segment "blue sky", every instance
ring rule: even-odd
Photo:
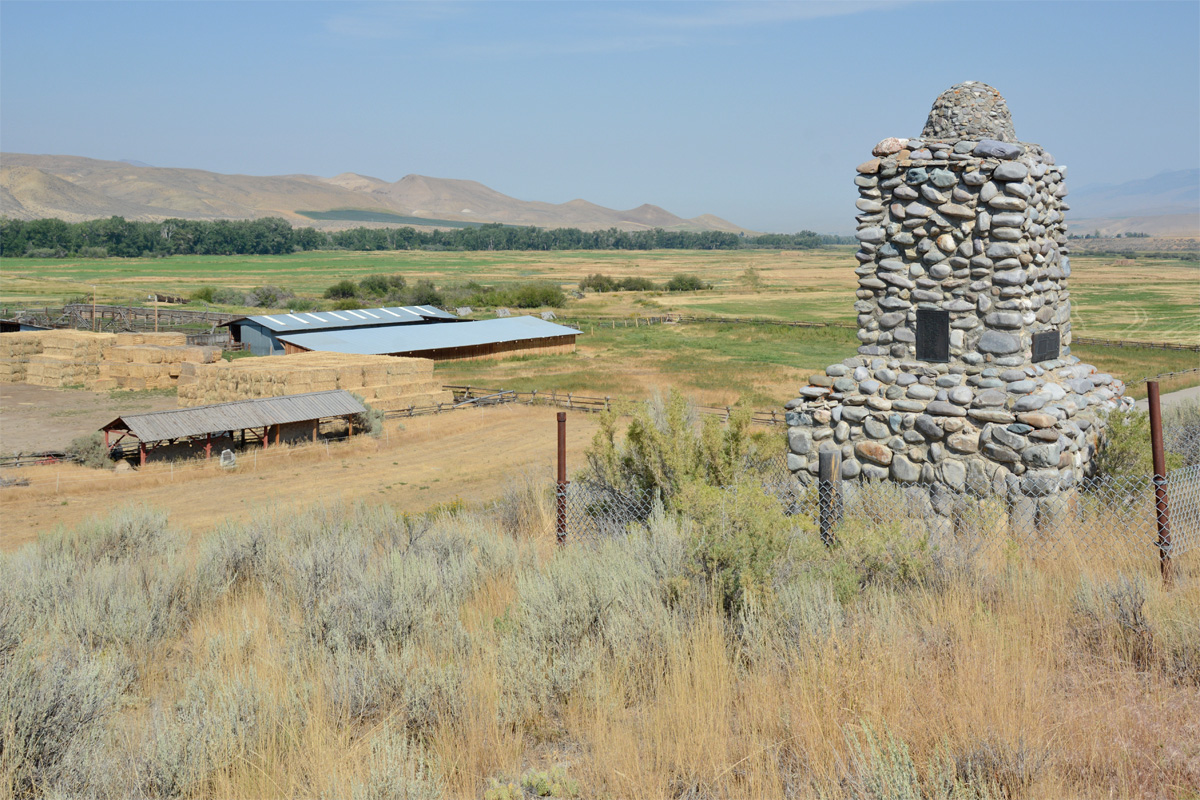
[[[5,151],[78,155],[254,175],[363,173],[391,181],[410,173],[476,180],[519,199],[564,202],[578,197],[619,209],[651,202],[686,217],[709,212],[756,230],[847,232],[853,228],[853,169],[883,137],[918,135],[935,96],[963,79],[989,82],[1006,96],[1020,138],[1041,143],[1069,167],[1072,186],[1122,182],[1200,165],[1200,2],[666,2],[424,2],[420,3],[220,2],[65,3],[4,1],[0,6],[0,145]]]

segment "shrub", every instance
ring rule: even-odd
[[[618,284],[619,289],[627,291],[653,291],[658,287],[649,279],[641,277],[628,277],[621,280]]]
[[[600,273],[592,273],[579,282],[579,289],[584,291],[589,290],[600,292],[609,292],[616,291],[618,284],[613,278]]]
[[[62,258],[66,256],[66,251],[62,248],[35,248],[30,246],[24,254],[26,258]]]
[[[252,307],[275,308],[281,308],[286,307],[289,301],[295,296],[293,292],[287,289],[273,286],[264,286],[253,289],[246,297],[245,304]]]
[[[707,283],[698,277],[690,274],[680,274],[672,277],[665,285],[666,291],[691,291],[706,290],[712,288],[712,285]]]
[[[342,280],[327,288],[324,293],[325,299],[345,299],[356,298],[358,294],[358,286],[350,280]]]
[[[1101,437],[1095,461],[1097,471],[1100,475],[1115,476],[1150,476],[1153,472],[1153,463],[1148,412],[1133,410],[1109,412]],[[1166,452],[1166,466],[1168,471],[1181,467],[1184,463],[1183,457],[1177,453]]]
[[[432,282],[427,279],[420,279],[412,288],[409,297],[409,304],[414,305],[426,305],[441,306],[444,302],[443,296]]]
[[[99,469],[112,467],[113,460],[110,455],[109,450],[105,447],[102,435],[98,431],[88,435],[77,437],[71,441],[67,448],[68,452],[75,455],[79,463],[85,466]]]
[[[320,305],[316,300],[310,298],[294,297],[288,301],[288,307],[295,312],[313,311],[319,309]]]
[[[356,414],[352,419],[354,430],[377,438],[382,436],[385,422],[384,412],[374,408],[360,396],[352,393],[353,397],[366,407],[365,413]]]
[[[332,310],[355,310],[362,307],[362,303],[358,299],[350,298],[341,299],[332,304]]]
[[[40,795],[47,787],[57,785],[72,795],[86,786],[88,774],[75,768],[80,762],[87,762],[90,751],[98,746],[107,720],[119,710],[120,696],[129,685],[128,675],[115,668],[113,659],[92,659],[69,649],[54,649],[43,657],[30,648],[22,648],[0,671],[0,795],[22,797]]]
[[[99,259],[108,257],[108,250],[104,247],[93,246],[80,248],[78,252],[78,257],[83,258]]]
[[[191,297],[191,301],[199,301],[211,303],[214,302],[215,287],[207,286],[199,289],[194,292]]]
[[[512,305],[521,308],[534,308],[546,306],[558,308],[566,304],[566,297],[560,287],[546,282],[521,284],[512,293]]]
[[[362,279],[359,283],[359,288],[366,294],[381,297],[400,292],[406,288],[407,282],[403,276],[399,275],[388,276],[384,275],[371,275]]]

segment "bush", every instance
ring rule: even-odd
[[[653,281],[642,277],[628,277],[621,280],[618,284],[619,289],[627,291],[652,291],[657,288]]]
[[[399,275],[386,276],[382,275],[371,275],[362,279],[359,283],[359,287],[364,294],[380,297],[401,292],[406,288],[407,282],[403,276]]]
[[[600,292],[609,292],[616,291],[619,283],[610,277],[597,272],[589,275],[579,282],[579,289],[584,291],[589,290]]]
[[[1097,473],[1107,476],[1150,476],[1153,472],[1153,462],[1148,411],[1124,410],[1109,412],[1101,436],[1095,462]],[[1177,453],[1166,452],[1166,467],[1169,472],[1184,466],[1184,458]]]
[[[513,291],[511,304],[519,308],[536,308],[546,306],[559,308],[566,304],[566,297],[560,287],[546,282],[522,284]]]
[[[288,306],[292,311],[297,312],[314,311],[319,309],[320,305],[317,301],[310,298],[294,297],[288,302]]]
[[[357,298],[358,292],[358,286],[350,280],[342,280],[326,289],[323,296],[327,299],[346,299]]]
[[[252,307],[273,308],[284,308],[295,295],[291,290],[273,286],[264,286],[253,289],[246,297],[245,304]]]
[[[707,283],[698,277],[690,274],[681,274],[672,277],[665,285],[666,291],[691,291],[706,290],[712,288],[711,284]]]
[[[26,258],[62,258],[66,256],[66,251],[62,248],[37,248],[29,247],[24,254]]]
[[[412,289],[409,298],[409,304],[414,305],[424,305],[441,306],[444,302],[443,296],[432,282],[427,279],[420,279]]]
[[[93,468],[110,468],[114,462],[104,444],[103,437],[98,431],[89,435],[77,437],[71,441],[67,448],[68,452],[74,454],[82,465]]]
[[[80,248],[77,255],[82,258],[89,258],[96,259],[108,257],[108,250],[104,247],[97,247],[93,246]]]
[[[214,303],[215,287],[207,286],[199,289],[194,292],[190,299],[192,302],[199,301],[210,303]]]

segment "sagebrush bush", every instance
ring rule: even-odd
[[[73,454],[81,465],[92,468],[112,468],[113,460],[104,444],[103,436],[97,432],[91,434],[74,438],[67,446],[67,452]]]
[[[0,663],[0,794],[16,797],[33,796],[52,786],[68,793],[82,792],[89,785],[89,776],[82,767],[93,761],[93,751],[102,746],[107,722],[119,711],[121,694],[130,686],[131,673],[115,658],[94,658],[69,647],[53,647],[42,653],[39,642],[31,641]]]

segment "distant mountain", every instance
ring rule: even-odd
[[[1067,199],[1070,209],[1067,219],[1071,233],[1087,233],[1098,229],[1105,235],[1129,232],[1142,232],[1163,237],[1200,237],[1200,168],[1162,173],[1151,178],[1114,185],[1095,185],[1073,189]]]
[[[72,222],[117,215],[136,220],[282,217],[299,226],[342,228],[365,223],[311,219],[300,213],[354,210],[434,220],[486,222],[543,227],[572,227],[588,230],[617,228],[630,231],[647,229],[744,231],[740,227],[709,214],[687,220],[651,204],[624,211],[606,208],[580,199],[558,204],[515,199],[474,181],[409,175],[393,183],[350,172],[330,178],[305,175],[265,176],[228,175],[200,170],[153,167],[131,162],[95,160],[81,157],[0,153],[0,214],[21,219],[56,217]]]
[[[133,166],[138,167],[151,167],[152,165],[141,161],[128,159],[121,159],[120,162]]]

